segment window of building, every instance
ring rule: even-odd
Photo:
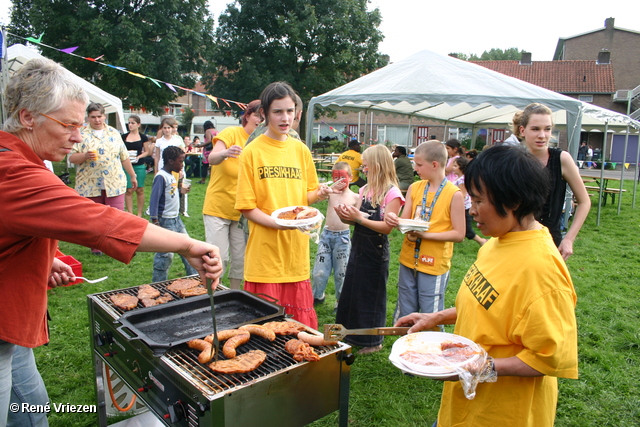
[[[593,95],[579,95],[578,98],[581,101],[585,102],[589,102],[589,103],[593,102]]]
[[[377,143],[380,144],[384,144],[386,141],[386,134],[387,134],[386,130],[386,126],[377,126]]]

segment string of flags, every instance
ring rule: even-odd
[[[334,132],[335,133],[340,133],[345,137],[350,137],[350,135],[343,132],[339,131],[333,127],[329,125],[323,121],[321,121],[321,123],[328,126],[330,130]]]
[[[164,86],[175,93],[177,93],[177,89],[183,90],[198,96],[209,98],[213,102],[220,108],[220,100],[230,108],[233,103],[242,110],[246,109],[247,104],[240,102],[223,98],[200,92],[171,83],[167,82],[129,70],[125,67],[109,64],[100,60],[104,57],[104,54],[94,58],[90,57],[86,57],[73,53],[80,47],[77,46],[61,49],[42,43],[43,32],[39,37],[24,37],[11,33],[7,33],[14,36],[28,41],[34,44],[68,54],[78,58],[93,62],[100,65],[115,69],[145,80],[149,80],[157,86],[161,88]]]

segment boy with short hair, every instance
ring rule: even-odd
[[[152,223],[173,231],[188,234],[184,225],[179,216],[179,197],[178,184],[172,172],[177,173],[182,171],[185,155],[183,150],[176,146],[168,146],[162,152],[163,167],[155,176],[152,186],[149,210]],[[174,253],[156,253],[154,257],[152,282],[166,281]],[[193,275],[198,273],[181,254],[182,261],[185,267],[187,275]]]
[[[335,211],[335,207],[341,204],[351,206],[357,206],[359,199],[357,194],[350,190],[347,184],[352,180],[351,168],[347,162],[336,162],[332,169],[332,178],[335,185],[345,184],[341,193],[333,193],[329,195],[325,226],[321,234],[312,275],[312,283],[314,298],[314,305],[323,304],[325,299],[325,291],[330,274],[333,268],[336,299],[336,308],[339,300],[351,248],[350,231],[349,225],[342,222]]]
[[[421,180],[414,183],[407,189],[406,202],[400,218],[426,221],[430,223],[429,231],[408,231],[404,238],[399,259],[398,300],[395,316],[396,320],[413,312],[431,313],[444,309],[444,295],[448,281],[454,242],[462,242],[465,236],[465,214],[463,198],[459,188],[445,178],[445,170],[448,154],[443,144],[435,139],[417,146],[414,157],[415,169]],[[399,222],[396,214],[385,215],[385,220],[389,225],[398,226]]]

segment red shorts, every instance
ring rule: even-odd
[[[317,315],[313,306],[313,296],[311,284],[309,279],[303,281],[283,283],[262,283],[245,281],[244,290],[254,293],[267,295],[278,300],[277,303],[285,308],[285,313],[291,315],[296,320],[312,328],[317,330],[318,326],[318,322]]]

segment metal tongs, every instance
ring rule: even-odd
[[[213,344],[211,348],[211,353],[210,358],[217,362],[219,355],[219,341],[217,333],[217,326],[215,312],[214,294],[213,285],[213,279],[206,278],[206,286],[210,301],[211,308],[211,312],[213,327]]]
[[[324,339],[327,341],[339,341],[348,335],[376,335],[380,336],[403,335],[407,334],[410,327],[383,327],[359,329],[346,329],[342,324],[324,324]]]

